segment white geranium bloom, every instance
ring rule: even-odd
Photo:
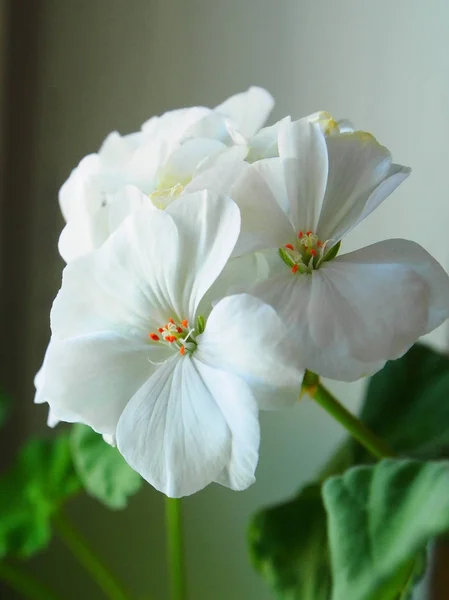
[[[195,107],[172,111],[151,119],[141,127],[143,131],[121,137],[117,132],[110,133],[98,153],[89,155],[83,159],[60,190],[60,206],[67,224],[60,237],[59,247],[61,255],[67,262],[100,246],[126,215],[143,206],[120,192],[125,185],[134,185],[149,197],[144,202],[152,201],[160,208],[182,193],[183,187],[192,179],[204,163],[210,166],[220,160],[220,156],[239,157],[243,160],[247,153],[246,138],[255,134],[265,121],[273,105],[273,100],[269,93],[260,88],[253,87],[246,92],[233,96],[214,109]]]
[[[233,188],[232,197],[240,206],[242,218],[242,234],[235,251],[236,256],[257,250],[275,249],[270,277],[249,291],[274,306],[295,338],[300,342],[306,367],[322,376],[349,381],[377,372],[389,359],[400,357],[422,335],[434,329],[449,316],[449,278],[439,264],[422,248],[409,240],[388,240],[336,258],[340,240],[378,206],[409,175],[409,169],[393,163],[389,151],[368,134],[357,132],[323,134],[322,123],[313,123],[307,118],[283,127],[279,136],[279,157],[261,161],[248,167]]]
[[[301,385],[302,371],[296,367],[297,356],[274,309],[260,300],[245,294],[230,296],[218,302],[210,312],[205,296],[227,263],[239,236],[240,216],[236,204],[228,198],[204,191],[174,201],[165,211],[147,208],[130,215],[100,249],[68,264],[64,272],[63,283],[51,313],[52,337],[45,360],[41,394],[49,403],[53,414],[60,420],[86,423],[114,443],[132,467],[160,491],[175,497],[190,494],[215,481],[235,489],[244,489],[253,482],[259,443],[258,410],[295,402]]]

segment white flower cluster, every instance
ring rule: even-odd
[[[298,398],[305,369],[336,379],[350,381],[376,372],[389,360],[401,356],[422,335],[434,329],[449,316],[449,278],[439,264],[415,242],[397,239],[381,242],[348,254],[338,254],[342,238],[367,216],[409,175],[409,169],[393,163],[390,153],[371,136],[320,112],[293,122],[289,117],[261,130],[274,102],[264,89],[250,88],[213,109],[197,107],[169,112],[146,122],[138,133],[122,136],[115,132],[107,137],[99,152],[84,158],[60,190],[60,205],[67,224],[60,237],[59,249],[66,262],[61,289],[51,311],[52,336],[41,371],[36,376],[36,402],[49,402],[51,419],[85,423],[114,443],[130,465],[159,490],[172,497],[191,494],[214,481],[240,491],[253,483],[258,458],[259,436],[258,411],[293,404]]]

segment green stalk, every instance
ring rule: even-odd
[[[25,598],[29,600],[60,600],[56,593],[21,567],[15,566],[5,562],[0,562],[0,579],[7,583],[9,587],[17,592]]]
[[[303,393],[307,393],[311,397],[348,431],[352,436],[372,454],[375,458],[379,459],[396,456],[394,452],[387,443],[378,437],[372,432],[356,417],[345,408],[319,381],[319,377],[311,372],[307,372],[304,378]]]
[[[110,571],[89,547],[87,542],[84,538],[63,513],[59,512],[54,519],[54,523],[59,536],[68,548],[81,564],[90,574],[109,600],[129,600],[130,596],[123,588]]]
[[[187,588],[185,572],[184,556],[181,500],[166,497],[166,524],[168,563],[171,587],[171,600],[187,600]]]

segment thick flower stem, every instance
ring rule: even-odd
[[[116,579],[115,577],[89,547],[87,542],[62,512],[59,512],[54,519],[54,523],[59,536],[77,559],[90,574],[97,584],[102,590],[107,598],[111,600],[129,600],[130,596]]]
[[[22,568],[5,562],[0,562],[0,579],[7,583],[10,588],[13,589],[26,599],[30,600],[59,600],[59,597],[48,587]]]
[[[168,561],[171,589],[170,600],[187,600],[187,589],[185,572],[182,523],[182,511],[181,500],[166,497],[166,526]]]
[[[303,388],[303,393],[307,393],[311,397],[348,431],[352,436],[372,454],[375,458],[379,459],[396,456],[394,452],[385,441],[379,438],[372,432],[356,417],[351,413],[319,382],[319,377],[307,371],[304,381]]]

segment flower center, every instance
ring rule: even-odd
[[[160,187],[151,193],[150,192],[149,197],[155,207],[160,209],[164,209],[176,199],[180,196],[184,189],[184,186],[178,183],[172,187],[164,188]]]
[[[198,345],[194,336],[195,328],[190,328],[188,320],[177,321],[171,317],[164,326],[158,328],[157,332],[152,332],[148,334],[150,340],[155,343],[167,345],[178,351],[181,355],[192,354]],[[201,333],[203,331],[197,331],[197,333]],[[199,323],[201,318],[197,319]]]
[[[328,250],[328,241],[322,242],[312,230],[307,232],[299,231],[294,244],[290,243],[279,249],[279,253],[282,259],[290,268],[292,273],[309,274],[318,269],[322,262],[329,260],[335,257],[339,250],[340,242]]]

